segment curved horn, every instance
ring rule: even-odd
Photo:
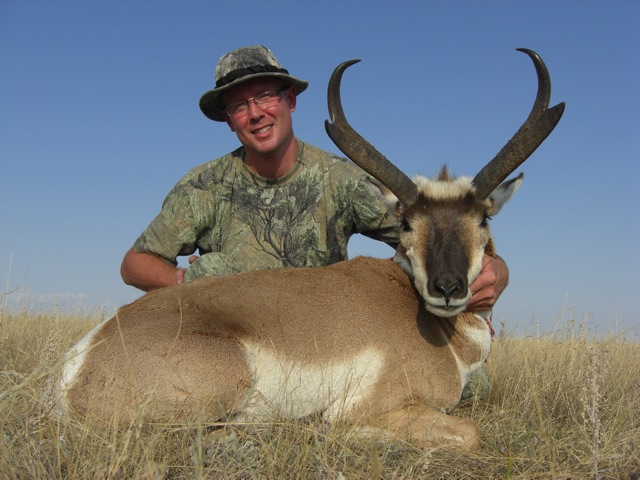
[[[484,199],[511,173],[529,157],[547,137],[558,123],[564,111],[565,106],[564,101],[548,110],[551,88],[551,84],[548,71],[540,56],[534,51],[522,48],[516,49],[527,54],[533,62],[536,69],[538,80],[538,92],[532,109],[527,119],[515,134],[492,160],[477,174],[473,180],[479,198]]]
[[[411,180],[351,127],[347,121],[342,108],[340,92],[340,86],[343,73],[350,66],[361,61],[359,60],[351,60],[342,63],[335,69],[331,77],[328,88],[328,104],[331,121],[325,120],[325,127],[329,136],[338,148],[355,163],[383,184],[405,205],[410,205],[415,202],[417,195],[417,188]]]

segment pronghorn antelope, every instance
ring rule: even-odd
[[[479,444],[479,432],[474,422],[446,414],[458,402],[468,377],[486,361],[492,340],[488,317],[464,311],[470,295],[468,287],[480,271],[483,253],[495,254],[487,220],[509,199],[522,180],[522,175],[500,185],[545,139],[563,115],[564,103],[549,109],[550,81],[546,66],[535,52],[522,49],[533,60],[538,76],[538,94],[529,117],[508,144],[473,178],[408,179],[348,125],[341,106],[340,87],[343,71],[357,61],[345,62],[336,68],[329,83],[328,100],[331,122],[325,123],[329,136],[348,157],[365,169],[392,192],[403,227],[401,242],[393,261],[362,257],[323,268],[256,271],[224,277],[211,277],[154,291],[123,307],[114,316],[97,326],[69,352],[59,387],[65,409],[90,416],[130,419],[140,414],[151,420],[175,420],[192,411],[206,412],[212,420],[253,421],[278,417],[299,418],[315,414],[357,425],[367,434],[379,433],[413,440],[423,446],[451,444],[473,448]]]

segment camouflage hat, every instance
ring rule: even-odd
[[[260,77],[274,77],[281,78],[294,86],[298,95],[308,87],[308,82],[291,76],[286,69],[281,66],[272,52],[267,48],[261,45],[244,47],[232,51],[222,56],[218,62],[215,71],[215,88],[205,93],[201,98],[199,103],[201,111],[210,119],[216,121],[226,121],[221,111],[222,106],[218,97],[225,91],[247,80]]]

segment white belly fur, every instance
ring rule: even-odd
[[[276,416],[283,416],[287,418],[301,418],[315,413],[324,412],[324,417],[329,420],[348,413],[369,397],[378,379],[383,363],[383,355],[371,347],[340,360],[327,359],[321,363],[307,363],[276,355],[273,350],[249,343],[245,343],[253,384],[245,405],[241,410],[247,419],[272,419]]]

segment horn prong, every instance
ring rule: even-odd
[[[536,99],[529,115],[525,121],[515,134],[490,162],[483,167],[473,180],[477,196],[482,199],[487,197],[506,177],[514,171],[532,154],[554,129],[562,116],[565,106],[564,101],[551,108],[548,108],[551,91],[551,84],[548,69],[538,54],[532,50],[521,48],[516,49],[527,54],[534,64],[538,79],[538,89]]]

